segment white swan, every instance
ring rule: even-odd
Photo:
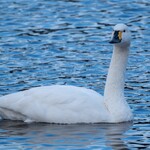
[[[132,120],[132,113],[124,97],[124,82],[126,66],[128,55],[130,43],[130,32],[127,26],[123,24],[117,24],[114,29],[110,43],[114,44],[113,54],[107,78],[104,94],[103,96],[92,90],[81,87],[69,86],[61,85],[47,86],[34,88],[24,91],[0,97],[0,114],[1,118],[5,119],[18,120],[22,120],[26,122],[30,122],[34,121],[37,122],[60,123],[90,123],[107,122],[114,123],[128,121]]]

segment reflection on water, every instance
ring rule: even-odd
[[[26,147],[27,148],[38,148],[36,149],[45,148],[69,149],[76,148],[83,149],[81,148],[88,149],[95,149],[104,148],[107,146],[108,148],[121,149],[129,148],[126,144],[122,139],[126,137],[124,133],[131,128],[132,124],[131,122],[126,123],[114,124],[91,124],[85,125],[87,124],[67,125],[45,124],[40,123],[26,124],[22,122],[21,122],[4,121],[0,123],[1,129],[1,139],[0,144],[5,143],[2,147],[3,148],[9,148],[11,149],[12,147],[17,148],[17,147],[22,148]],[[16,145],[14,143],[17,141]]]
[[[93,89],[102,94],[112,51],[112,45],[107,44],[114,24],[122,22],[125,23],[130,27],[132,34],[132,40],[131,49],[127,71],[127,77],[125,87],[125,94],[135,116],[133,124],[111,124],[69,125],[65,126],[59,125],[35,124],[30,125],[20,122],[0,121],[0,149],[4,149],[8,148],[15,149],[23,149],[30,148],[45,149],[48,147],[55,149],[66,149],[65,147],[76,149],[108,149],[113,147],[115,149],[134,149],[150,149],[150,128],[149,124],[150,120],[150,79],[150,58],[149,48],[150,22],[150,13],[149,9],[150,3],[148,0],[139,1],[135,0],[130,1],[126,0],[122,1],[116,0],[54,0],[1,0],[0,11],[0,96],[34,87],[43,85],[62,84],[68,84],[87,87]]]

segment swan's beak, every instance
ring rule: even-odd
[[[112,37],[111,41],[108,42],[112,44],[119,43],[120,43],[122,39],[122,31],[114,31]]]

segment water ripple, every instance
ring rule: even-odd
[[[130,149],[149,149],[150,137],[149,128],[150,116],[150,70],[149,36],[150,34],[150,14],[149,10],[150,2],[146,0],[139,1],[133,0],[130,4],[127,0],[123,1],[113,0],[102,1],[96,0],[92,1],[88,0],[59,0],[55,1],[39,0],[27,1],[21,0],[1,0],[0,11],[0,95],[4,95],[38,86],[57,84],[69,84],[91,88],[103,94],[104,85],[112,51],[112,46],[108,44],[112,26],[118,23],[123,22],[130,26],[133,38],[131,48],[129,63],[127,69],[127,77],[125,87],[125,93],[128,101],[134,113],[135,118],[133,124],[127,125],[120,124],[118,125],[80,125],[70,126],[39,124],[28,125],[21,122],[10,122],[8,121],[0,122],[1,127],[0,130],[0,149],[25,149],[30,148],[45,149],[49,148],[54,149]]]

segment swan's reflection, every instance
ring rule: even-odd
[[[124,132],[125,132],[130,129],[130,128],[132,124],[131,122],[116,124],[86,124],[68,125],[46,124],[42,123],[38,123],[26,124],[22,122],[5,121],[1,121],[0,124],[0,131],[1,136],[6,137],[2,139],[10,142],[15,141],[15,143],[18,143],[20,147],[22,146],[28,148],[51,148],[56,149],[63,148],[67,148],[72,149],[70,148],[86,149],[91,148],[89,149],[104,148],[109,147],[115,149],[127,149],[127,146],[123,140],[124,136],[125,138]]]
[[[125,132],[129,130],[132,124],[132,122],[127,122],[125,123],[116,124],[110,125],[109,128],[108,126],[106,130],[108,131],[104,132],[107,134],[105,134],[106,140],[106,145],[112,148],[112,149],[119,150],[121,149],[124,150],[128,149],[128,146],[124,143],[127,143],[122,139],[127,137],[124,134]]]

